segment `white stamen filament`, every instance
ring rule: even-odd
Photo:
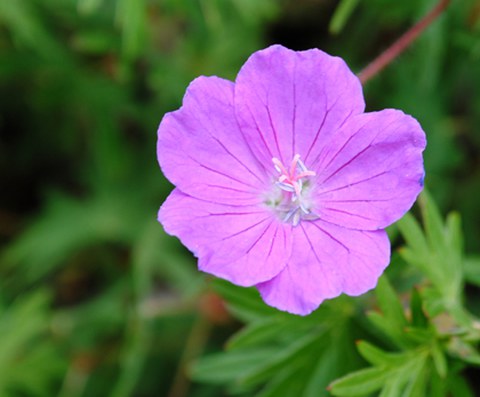
[[[291,222],[293,226],[297,226],[301,220],[311,220],[319,218],[312,212],[308,201],[308,197],[306,197],[304,179],[312,177],[317,174],[313,171],[309,170],[300,158],[300,154],[295,154],[289,168],[285,167],[283,163],[276,157],[272,158],[272,161],[276,170],[280,175],[274,184],[284,192],[284,199],[281,204],[276,206],[275,209],[284,215],[280,218],[285,222]]]

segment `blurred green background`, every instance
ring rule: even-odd
[[[123,397],[131,396],[206,397],[225,395],[222,387],[191,382],[187,375],[190,361],[205,352],[218,351],[241,324],[230,315],[209,279],[197,272],[194,259],[175,239],[166,235],[156,220],[157,209],[172,188],[161,174],[156,161],[156,129],[164,113],[178,108],[187,84],[198,75],[216,75],[233,80],[239,68],[252,52],[275,42],[297,50],[315,47],[343,57],[356,73],[437,3],[431,0],[362,0],[0,0],[0,396]],[[480,255],[480,1],[454,1],[446,12],[402,56],[364,87],[368,110],[396,107],[416,117],[427,132],[426,183],[442,212],[454,209],[462,214],[466,251]],[[468,292],[479,303],[480,289],[470,285]]]

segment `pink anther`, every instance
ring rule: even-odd
[[[301,160],[299,154],[295,154],[292,160],[289,171],[278,158],[274,157],[272,161],[277,171],[281,174],[279,178],[277,183],[280,188],[285,191],[292,192],[292,187],[295,194],[292,197],[292,201],[296,200],[301,195],[302,187],[302,180],[300,179],[313,176],[317,175],[314,171],[308,170],[304,164]],[[300,172],[297,175],[296,172]]]

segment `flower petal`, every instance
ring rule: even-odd
[[[183,101],[183,106],[178,110],[165,115],[159,127],[158,133],[157,154],[160,165],[166,177],[185,193],[197,197],[225,203],[251,203],[259,201],[259,191],[264,185],[264,172],[246,144],[237,124],[233,107],[233,83],[216,77],[199,77],[192,82],[188,88]]]
[[[373,230],[382,229],[397,220],[409,210],[423,187],[424,171],[422,153],[426,145],[425,134],[416,120],[400,111],[388,109],[380,112],[368,113],[350,118],[338,132],[335,138],[325,149],[323,153],[311,167],[317,171],[317,189],[316,199],[320,218],[339,225],[351,228]]]
[[[294,230],[292,256],[286,267],[273,279],[257,285],[258,290],[266,303],[279,309],[296,314],[307,315],[318,307],[323,300],[335,297],[342,293],[357,296],[375,287],[378,279],[389,262],[390,256],[390,246],[388,237],[384,231],[360,231],[343,228],[323,221],[303,222]]]
[[[167,233],[178,237],[186,247],[190,249],[199,259],[199,266],[201,270],[226,279],[238,285],[251,286],[276,276],[284,267],[291,254],[291,227],[279,222],[270,212],[257,206],[236,206],[219,204],[191,197],[175,189],[170,195],[160,209],[158,218]]]
[[[277,157],[285,164],[289,164],[295,154],[300,154],[304,162],[308,165],[308,159],[316,156],[324,141],[352,115],[361,113],[364,109],[364,100],[361,86],[357,78],[341,58],[331,56],[317,49],[296,52],[277,45],[254,53],[247,61],[238,74],[235,86],[235,109],[240,126],[247,140],[259,159],[266,164],[270,164],[272,157]]]

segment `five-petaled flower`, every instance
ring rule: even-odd
[[[305,315],[318,307],[322,301],[344,293],[356,296],[373,288],[390,259],[390,244],[384,228],[400,218],[412,205],[422,188],[424,172],[422,154],[426,144],[425,135],[417,121],[400,111],[389,109],[378,112],[364,113],[365,106],[360,82],[341,59],[315,49],[297,52],[276,45],[252,54],[241,69],[234,83],[217,77],[199,77],[189,85],[181,109],[165,115],[159,127],[157,152],[160,165],[165,175],[176,187],[161,207],[158,217],[166,232],[179,238],[198,258],[199,269],[243,286],[255,286],[267,304],[288,312]]]

